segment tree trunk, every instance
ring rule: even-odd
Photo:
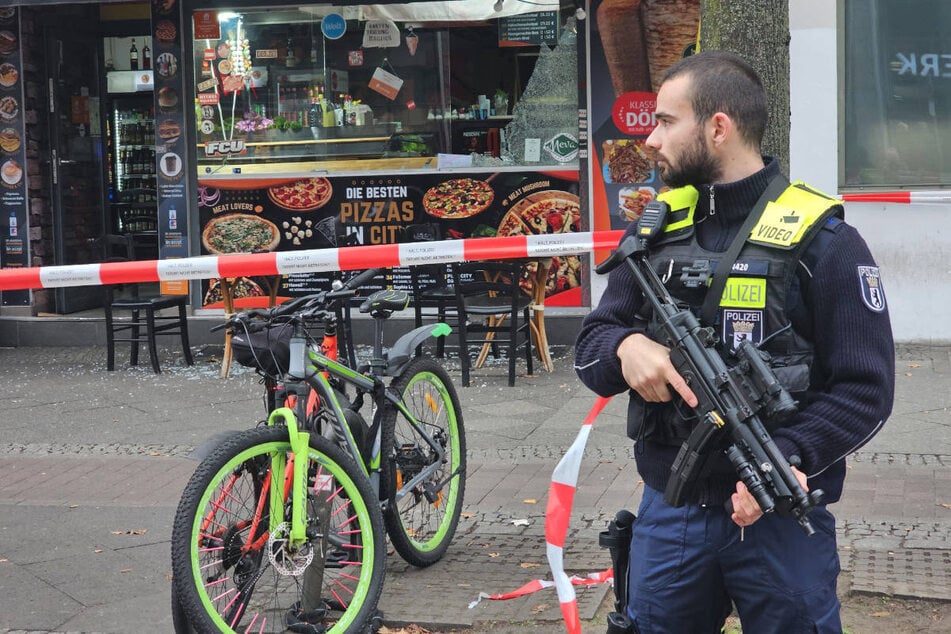
[[[789,11],[788,0],[701,0],[700,50],[727,50],[742,55],[761,76],[768,96],[769,120],[763,142],[763,152],[779,158],[784,173],[788,173],[789,159],[790,98],[789,87]]]

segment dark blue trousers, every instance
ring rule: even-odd
[[[734,603],[744,631],[754,634],[840,633],[841,629],[836,584],[840,568],[836,545],[834,516],[823,507],[814,509],[809,516],[816,533],[808,538],[794,519],[769,513],[742,532],[722,507],[685,506],[677,509],[665,504],[662,493],[646,486],[634,527],[630,560],[628,616],[635,621],[641,634],[718,634]]]

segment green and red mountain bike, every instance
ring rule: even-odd
[[[235,357],[264,373],[269,414],[266,426],[230,434],[202,460],[183,492],[172,533],[173,601],[177,626],[204,632],[314,632],[355,633],[370,630],[380,621],[376,608],[384,577],[384,526],[396,551],[412,565],[427,566],[441,559],[457,528],[465,486],[465,435],[457,394],[446,371],[431,358],[413,356],[414,349],[427,338],[449,334],[445,323],[418,328],[404,334],[388,350],[383,347],[383,324],[394,311],[406,308],[410,297],[403,291],[377,291],[359,307],[374,318],[374,349],[368,362],[354,369],[335,358],[341,304],[380,271],[371,269],[332,290],[303,297],[266,311],[257,309],[236,315],[227,322],[239,347],[244,343],[249,354]],[[308,327],[320,323],[325,330],[319,341]]]

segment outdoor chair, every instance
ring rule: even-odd
[[[115,349],[117,343],[129,343],[131,347],[130,366],[138,365],[139,344],[145,344],[148,349],[152,368],[155,373],[161,373],[156,338],[160,335],[180,336],[186,365],[192,365],[193,361],[188,336],[186,311],[187,295],[147,295],[142,293],[138,283],[116,285],[103,285],[103,292],[107,346],[107,371],[115,370]],[[135,260],[135,245],[131,234],[121,235],[106,235],[101,238],[105,262],[126,262]],[[117,318],[117,314],[130,313],[128,318]]]
[[[478,356],[474,367],[480,367],[490,349],[506,350],[508,365],[508,386],[514,386],[516,357],[519,349],[524,347],[528,374],[533,372],[532,338],[531,331],[531,310],[532,298],[521,290],[525,262],[516,260],[472,262],[454,265],[452,273],[458,316],[458,330],[463,386],[469,387],[472,363],[470,352],[472,346],[478,346]]]
[[[415,326],[420,327],[425,321],[444,322],[454,327],[457,320],[456,298],[452,285],[452,265],[444,263],[410,266],[410,270]],[[404,230],[404,240],[410,242],[427,242],[440,240],[439,225],[432,223],[408,225]],[[442,359],[445,355],[445,336],[436,339],[436,356]],[[421,345],[416,350],[417,355],[421,354]]]

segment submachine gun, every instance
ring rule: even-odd
[[[815,533],[807,515],[824,498],[821,490],[806,492],[789,467],[799,465],[798,457],[784,458],[762,422],[761,416],[772,423],[780,423],[797,412],[797,403],[779,382],[768,363],[769,356],[748,341],[742,342],[735,353],[737,362],[730,368],[714,347],[718,339],[713,329],[701,327],[698,319],[689,309],[678,307],[648,261],[648,247],[666,226],[670,206],[660,201],[651,201],[637,223],[635,235],[625,238],[609,258],[595,268],[599,274],[607,273],[622,263],[627,264],[662,329],[673,365],[695,393],[699,402],[694,411],[700,420],[677,454],[664,495],[667,503],[676,507],[682,506],[689,498],[710,456],[719,451],[724,452],[764,513],[775,512],[795,518],[807,535]]]

